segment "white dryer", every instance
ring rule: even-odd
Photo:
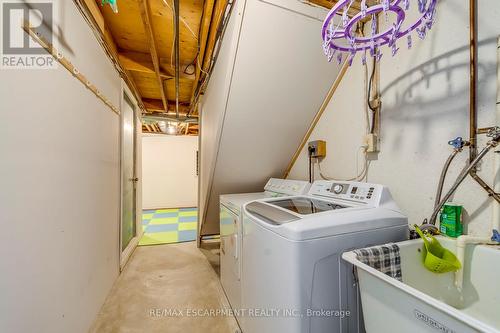
[[[243,210],[242,308],[247,311],[240,322],[244,333],[329,333],[364,332],[357,288],[352,267],[340,258],[343,252],[372,245],[401,241],[408,238],[408,227],[407,220],[393,200],[387,188],[381,185],[351,182],[315,181],[307,195],[273,199],[262,199],[245,204]]]
[[[264,192],[220,195],[220,235],[221,239],[220,254],[220,273],[221,283],[238,320],[240,318],[241,300],[241,256],[242,246],[241,241],[242,237],[241,210],[243,205],[251,201],[259,199],[272,198],[299,195],[307,193],[310,187],[310,183],[305,181],[277,179],[272,177],[264,187]]]

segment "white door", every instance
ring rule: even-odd
[[[138,223],[137,208],[137,193],[138,175],[136,167],[137,145],[137,128],[138,124],[136,111],[137,107],[131,94],[124,89],[121,112],[121,212],[120,235],[121,267],[123,267],[138,243],[139,237],[141,234]]]

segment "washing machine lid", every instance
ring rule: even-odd
[[[380,230],[396,227],[408,229],[407,218],[399,212],[389,209],[353,203],[326,200],[322,200],[312,197],[289,197],[280,199],[261,199],[244,205],[244,217],[270,231],[291,240],[301,241],[371,230]]]
[[[225,194],[220,196],[220,203],[229,209],[237,215],[240,215],[241,207],[248,202],[260,199],[268,198],[271,196],[265,192],[255,192],[257,193],[252,193],[230,194]]]
[[[329,201],[321,200],[315,198],[307,197],[290,197],[292,198],[287,198],[270,202],[267,203],[272,206],[276,206],[291,212],[303,215],[308,215],[322,212],[348,208],[348,206]]]
[[[298,216],[291,214],[284,210],[276,208],[271,205],[259,201],[255,201],[246,205],[246,210],[266,222],[275,225],[280,225],[291,222],[296,221],[300,219]]]

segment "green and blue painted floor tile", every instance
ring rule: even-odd
[[[138,245],[154,245],[192,241],[196,240],[197,230],[197,221],[198,215],[197,208],[179,208],[175,209],[143,210],[143,216],[142,225],[144,233]]]

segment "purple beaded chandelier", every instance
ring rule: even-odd
[[[367,53],[378,61],[383,57],[379,47],[386,45],[390,48],[393,57],[398,51],[397,41],[406,36],[408,49],[412,47],[412,39],[411,32],[415,31],[420,39],[424,39],[428,31],[432,28],[435,18],[437,0],[412,0],[418,8],[419,15],[416,21],[410,24],[406,23],[405,20],[410,9],[410,0],[378,0],[376,5],[367,6],[367,0],[362,0],[360,4],[361,10],[350,19],[348,12],[355,0],[340,0],[329,12],[324,22],[322,31],[323,43],[323,48],[329,62],[336,56],[339,65],[346,55],[350,67],[357,52],[362,52],[362,62],[366,65]],[[371,34],[367,36],[356,36],[355,32],[358,21],[367,19],[371,24]],[[379,32],[377,14],[382,14],[389,28]],[[337,15],[341,16],[340,22],[335,24],[334,19]],[[389,15],[397,18],[391,20],[392,25],[389,24]]]

